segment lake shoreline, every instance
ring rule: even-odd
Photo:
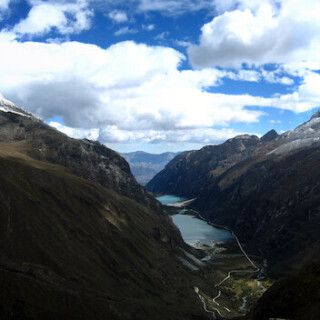
[[[162,196],[167,202],[163,207],[180,231],[185,242],[189,245],[206,253],[206,257],[201,260],[214,267],[214,271],[208,272],[208,277],[212,279],[213,285],[217,290],[214,296],[209,296],[199,288],[197,288],[197,293],[209,311],[222,316],[227,319],[242,316],[254,305],[265,289],[271,285],[272,281],[265,276],[263,265],[263,259],[260,257],[252,257],[247,255],[237,237],[232,230],[225,226],[213,223],[204,218],[199,212],[182,205],[168,206],[170,197],[179,203],[176,198],[181,199],[180,204],[187,203],[188,200],[173,196],[168,195]],[[210,228],[219,233],[228,234],[228,237],[217,238],[216,235],[205,232]],[[194,237],[191,241],[188,236],[186,237],[184,230],[185,227],[193,229],[189,235]],[[182,220],[182,225],[177,224],[177,218]],[[201,227],[205,228],[202,234]],[[194,230],[199,231],[198,235]],[[200,226],[197,224],[201,221]]]

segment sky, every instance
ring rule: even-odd
[[[261,136],[273,128],[279,133],[292,129],[309,119],[320,106],[320,0],[95,0],[0,0],[0,95],[40,117],[59,130],[73,137],[96,140],[119,152],[130,152],[140,150],[153,153],[198,149],[205,145],[220,143],[239,134],[247,133]]]

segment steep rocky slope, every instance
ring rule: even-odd
[[[0,319],[204,319],[209,316],[203,311],[202,303],[194,293],[194,285],[207,286],[198,274],[190,271],[186,266],[189,255],[183,250],[189,250],[182,241],[179,233],[167,216],[163,214],[156,201],[147,195],[131,175],[126,162],[114,152],[96,143],[71,139],[52,129],[31,115],[19,109],[10,109],[8,103],[0,113]]]
[[[141,203],[147,204],[155,210],[159,204],[139,185],[131,174],[128,163],[116,152],[97,142],[73,139],[65,135],[23,110],[6,101],[2,101],[0,105],[0,133],[0,142],[18,141],[28,144],[27,154],[34,159],[62,165],[67,168],[73,173],[90,181],[94,181],[123,195],[133,198]]]
[[[159,193],[175,194],[184,197],[194,197],[200,195],[204,186],[215,177],[218,176],[236,163],[246,158],[253,156],[256,151],[256,148],[263,143],[257,136],[243,135],[228,140],[221,145],[207,146],[197,151],[187,151],[182,153],[176,157],[158,174],[147,184],[147,189],[152,192]]]

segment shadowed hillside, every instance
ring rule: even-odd
[[[201,302],[194,293],[193,286],[202,279],[182,265],[179,259],[181,255],[187,260],[182,248],[186,248],[179,233],[158,205],[137,183],[131,175],[126,162],[114,152],[97,143],[71,139],[35,119],[10,112],[0,112],[0,227],[0,319],[194,319],[207,319]]]

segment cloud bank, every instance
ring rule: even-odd
[[[257,66],[270,63],[277,64],[283,64],[294,66],[304,61],[306,65],[315,69],[320,69],[320,40],[319,36],[320,28],[320,20],[318,16],[320,9],[320,2],[312,0],[297,0],[259,1],[255,0],[247,1],[228,1],[223,10],[237,7],[232,11],[226,11],[212,19],[213,20],[202,27],[199,45],[191,46],[188,51],[192,65],[197,68],[209,67],[240,68],[244,64]],[[222,7],[222,1],[216,1],[217,5]]]
[[[207,5],[213,6],[219,14],[202,28],[199,45],[188,47],[189,59],[196,69],[183,71],[180,66],[187,61],[187,57],[175,49],[162,46],[154,46],[128,41],[119,42],[106,48],[95,45],[69,41],[52,43],[24,41],[26,36],[32,37],[56,31],[62,35],[75,34],[91,28],[94,13],[89,1],[34,1],[29,14],[15,26],[0,32],[0,55],[0,91],[6,98],[46,119],[60,115],[65,125],[51,122],[56,128],[78,138],[84,137],[101,140],[106,143],[190,143],[203,144],[220,142],[235,135],[237,131],[230,128],[234,123],[257,123],[264,114],[258,107],[272,107],[299,112],[310,110],[319,105],[320,74],[314,71],[320,69],[320,23],[316,15],[320,8],[318,2],[294,0],[272,1],[243,0],[187,1],[146,0],[134,1],[137,10],[145,12],[156,10],[168,13],[202,9]],[[225,78],[236,81],[276,83],[285,86],[293,86],[293,76],[301,77],[301,83],[284,94],[262,97],[245,94],[238,95],[218,93]],[[116,24],[127,22],[128,18],[126,12],[113,9],[110,1],[104,4],[110,6],[108,17]],[[9,1],[0,1],[0,10],[8,10]],[[275,64],[273,70],[266,69],[264,64]],[[120,28],[124,33],[132,29],[125,27]],[[151,23],[146,30],[156,28]]]

